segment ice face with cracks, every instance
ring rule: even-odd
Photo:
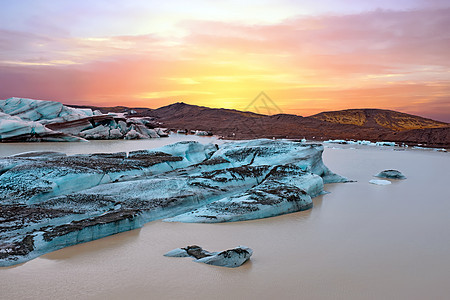
[[[0,141],[13,142],[39,142],[41,141],[64,142],[84,141],[92,139],[98,140],[123,139],[142,139],[157,138],[168,135],[161,128],[155,128],[157,124],[151,118],[145,117],[138,118],[129,116],[122,113],[116,114],[110,113],[106,114],[88,109],[79,109],[66,106],[59,102],[29,99],[23,98],[11,98],[4,100],[0,100]]]
[[[230,249],[218,252],[211,252],[207,251],[196,245],[192,245],[184,248],[178,248],[168,252],[163,256],[170,257],[193,257],[195,262],[203,263],[218,266],[233,268],[239,267],[240,266],[250,259],[254,251],[250,248],[245,246],[240,246]]]
[[[120,232],[137,228],[150,221],[167,218],[171,221],[196,222],[214,222],[239,221],[273,216],[311,208],[312,204],[311,198],[323,193],[323,183],[348,181],[329,170],[322,162],[323,145],[318,144],[307,144],[290,141],[261,139],[257,140],[226,143],[220,146],[195,142],[181,142],[156,149],[117,153],[70,155],[54,152],[35,152],[0,158],[0,201],[1,205],[0,224],[0,266],[6,266],[26,261],[43,254],[68,246],[96,239]]]

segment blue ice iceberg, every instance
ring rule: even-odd
[[[376,175],[375,176],[375,177],[391,179],[406,179],[406,176],[399,171],[397,170],[389,169],[391,170],[386,170],[382,171]]]
[[[129,152],[73,155],[51,152],[31,152],[0,159],[0,267],[26,261],[43,254],[68,246],[96,239],[120,232],[137,228],[150,221],[167,218],[168,221],[196,222],[217,222],[238,221],[269,217],[312,208],[312,198],[323,193],[323,183],[348,181],[347,179],[330,171],[322,162],[323,145],[317,144],[307,144],[291,141],[262,139],[227,143],[220,146],[195,142],[181,142],[155,149]]]
[[[97,111],[94,112],[90,109],[79,109],[66,106],[59,102],[19,98],[11,98],[4,100],[0,100],[0,141],[66,141],[70,142],[75,141],[85,141],[91,139],[140,139],[157,138],[168,135],[160,129],[156,129],[156,124],[151,118],[145,117],[140,118],[125,116],[125,114],[103,114]]]
[[[234,268],[240,266],[250,259],[254,251],[250,248],[245,246],[239,246],[232,249],[225,250],[220,252],[211,252],[207,251],[196,245],[192,245],[184,248],[178,248],[168,252],[163,256],[172,257],[194,257],[194,261],[196,262],[225,267]]]
[[[390,181],[386,180],[373,179],[369,181],[369,183],[377,185],[382,185],[380,186],[386,185],[390,185],[391,183]]]
[[[308,209],[313,206],[311,197],[317,196],[323,192],[323,181],[321,177],[312,173],[304,171],[300,168],[293,165],[283,165],[272,168],[262,183],[242,192],[221,199],[189,212],[165,220],[168,221],[211,223],[237,221],[265,218],[274,216]]]

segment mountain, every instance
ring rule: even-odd
[[[381,127],[397,131],[431,128],[438,128],[449,127],[448,123],[441,122],[413,115],[389,110],[375,109],[350,109],[346,110],[322,112],[310,117],[320,120],[332,123],[343,124],[350,124],[368,127]]]
[[[232,131],[236,126],[236,124],[245,124],[249,126],[254,123],[267,118],[267,115],[258,114],[251,112],[244,112],[236,110],[211,108],[201,106],[191,105],[183,103],[175,103],[170,105],[153,110],[149,115],[156,118],[166,126],[176,129],[198,129],[212,131],[216,133],[220,132],[220,134]],[[239,128],[244,126],[238,125]]]
[[[122,111],[135,110],[137,114],[153,117],[165,127],[175,130],[181,129],[209,131],[216,135],[222,136],[227,139],[278,138],[303,138],[319,140],[334,139],[347,139],[379,141],[384,140],[398,142],[406,142],[412,144],[425,144],[429,146],[450,147],[450,124],[394,111],[377,109],[354,109],[320,113],[309,117],[305,117],[289,114],[266,115],[229,109],[204,107],[179,102],[156,109],[141,109],[121,107]],[[104,112],[104,108],[97,108]]]

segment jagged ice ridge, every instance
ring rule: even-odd
[[[26,261],[43,254],[68,246],[100,238],[120,232],[138,228],[151,221],[159,219],[186,222],[215,222],[238,221],[263,218],[312,208],[312,198],[323,193],[323,183],[346,182],[347,179],[332,172],[322,162],[323,145],[309,144],[294,141],[261,139],[226,143],[220,146],[195,142],[181,142],[155,149],[130,152],[74,155],[69,156],[56,152],[34,152],[0,158],[0,266],[6,266]]]

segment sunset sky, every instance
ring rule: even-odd
[[[85,104],[103,106],[119,105],[155,108],[179,101],[203,106],[244,109],[260,91],[265,91],[284,113],[292,113],[305,116],[324,111],[352,108],[379,108],[396,110],[450,122],[450,0],[362,0],[322,1],[276,0],[224,1],[130,1],[0,0],[0,100],[15,96],[58,101],[68,104]]]

